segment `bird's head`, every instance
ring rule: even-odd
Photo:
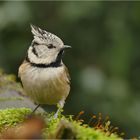
[[[29,59],[31,63],[40,64],[44,64],[46,65],[57,61],[61,63],[62,55],[65,49],[71,48],[69,47],[71,46],[64,45],[63,41],[60,38],[53,34],[44,30],[40,29],[40,28],[33,25],[31,25],[31,31],[32,33],[34,38],[31,44],[31,45],[28,50],[28,59]]]

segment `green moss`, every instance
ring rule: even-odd
[[[114,140],[112,139],[117,140],[115,139],[121,140],[121,138],[120,138],[116,135],[112,134],[109,136],[108,136],[103,132],[99,131],[101,130],[96,130],[93,128],[88,127],[87,125],[83,125],[80,123],[78,123],[74,121],[73,124],[77,131],[77,138],[80,139],[91,139],[102,140],[100,139],[107,140]]]
[[[12,108],[10,109],[0,110],[0,131],[4,128],[10,126],[14,126],[18,123],[22,122],[25,118],[25,116],[26,116],[31,113],[31,109],[27,108]]]
[[[69,116],[67,119],[66,117],[62,115],[62,116],[56,119],[52,119],[49,123],[44,133],[45,137],[48,137],[46,138],[50,137],[56,133],[57,129],[58,126],[61,120],[65,120],[65,122],[67,122],[71,123],[72,126],[76,133],[76,139],[91,139],[102,140],[100,139],[107,140],[122,140],[122,138],[121,138],[115,134],[107,135],[107,133],[105,133],[100,130],[96,130],[93,128],[92,128],[85,124],[83,124],[79,121],[76,121],[72,119],[72,116]],[[47,132],[49,133],[46,133]]]
[[[46,128],[44,130],[43,136],[46,138],[57,138],[56,135],[56,133],[60,131],[58,131],[59,127],[58,127],[62,121],[66,123],[66,124],[70,124],[70,125],[75,133],[75,138],[80,139],[91,139],[102,140],[100,139],[107,140],[121,140],[123,139],[119,137],[115,134],[108,135],[100,130],[95,130],[95,129],[90,127],[87,125],[82,124],[80,121],[76,121],[72,119],[72,116],[65,117],[65,116],[59,114],[59,117],[56,119],[53,118],[54,114],[48,114],[44,113],[40,115],[45,119],[46,124]],[[10,109],[0,110],[0,130],[1,130],[6,127],[10,126],[14,126],[19,123],[23,121],[27,115],[31,113],[31,109],[25,108],[14,108]]]

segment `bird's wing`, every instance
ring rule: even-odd
[[[26,60],[24,60],[20,66],[18,70],[18,78],[22,77],[21,76],[21,73],[23,73],[27,64]]]
[[[71,80],[68,69],[64,64],[65,69],[65,73],[67,78],[67,83],[70,84],[70,80]]]

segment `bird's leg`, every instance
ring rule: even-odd
[[[27,118],[31,118],[34,114],[36,110],[37,110],[40,105],[39,103],[29,115],[27,115]]]
[[[35,112],[40,106],[40,104],[38,104],[32,112],[31,114],[35,113]]]
[[[62,111],[65,101],[63,100],[61,100],[57,105],[58,108],[56,113],[54,114],[54,118],[57,118],[58,116]]]

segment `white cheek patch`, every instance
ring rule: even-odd
[[[35,48],[38,54],[38,57],[42,58],[46,58],[47,54],[46,56],[47,50],[47,46],[43,45],[37,45],[39,46],[35,46]]]
[[[48,53],[44,51],[43,54],[44,52],[46,56],[42,58],[40,58],[33,53],[32,50],[32,46],[30,46],[28,50],[28,57],[31,63],[40,64],[49,64],[55,61],[57,56],[57,53],[53,54],[50,54],[48,51]]]

